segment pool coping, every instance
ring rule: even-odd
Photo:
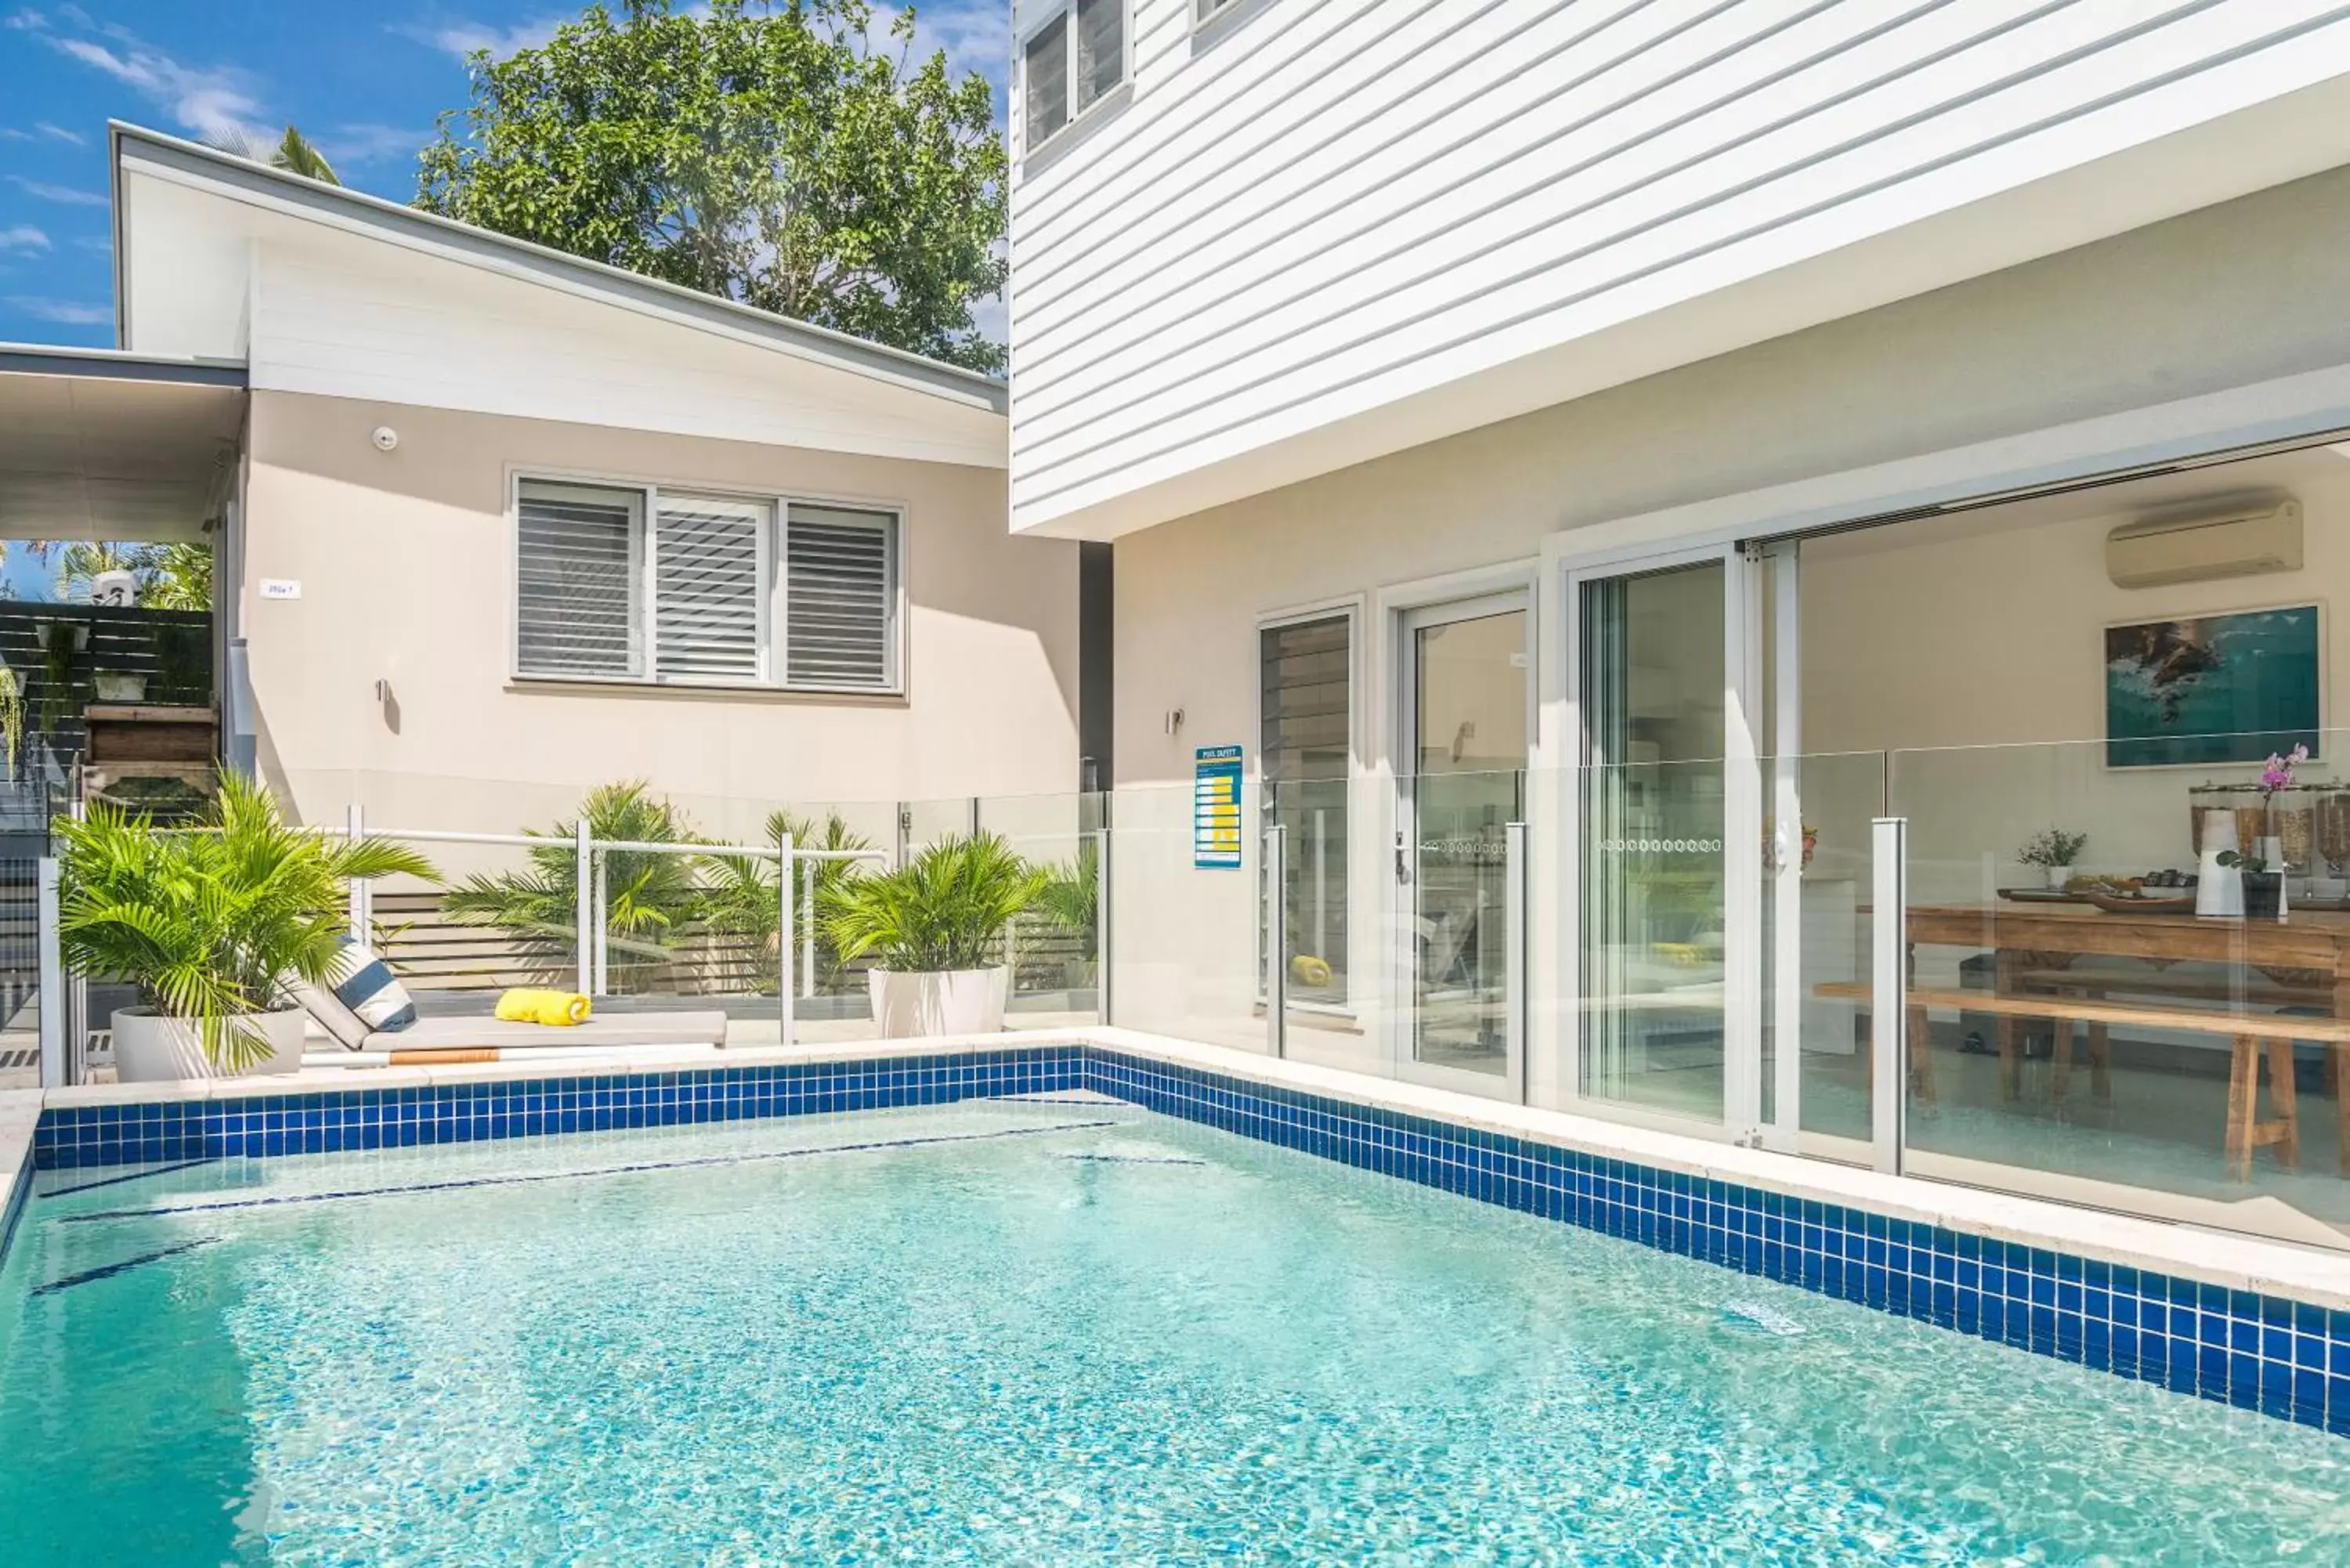
[[[2350,1311],[2350,1253],[1874,1170],[1548,1109],[1514,1105],[1446,1089],[1121,1028],[1097,1027],[910,1040],[731,1048],[709,1059],[633,1062],[623,1049],[592,1062],[467,1064],[441,1066],[306,1070],[290,1075],[0,1092],[0,1258],[4,1256],[32,1182],[36,1133],[42,1112],[72,1107],[245,1100],[407,1088],[688,1075],[769,1066],[891,1061],[1009,1049],[1090,1046],[1256,1085],[1435,1121],[1701,1180],[1717,1181],[2043,1251],[2337,1311]]]

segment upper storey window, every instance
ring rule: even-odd
[[[1118,87],[1126,78],[1126,0],[1074,0],[1030,36],[1022,51],[1023,151],[1032,152]]]

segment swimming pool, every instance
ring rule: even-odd
[[[1066,1089],[952,1105],[341,1154],[46,1171],[0,1276],[0,1561],[11,1563],[1069,1562],[1986,1561],[2273,1562],[2339,1533],[2350,1509],[2350,1445],[2301,1428]]]

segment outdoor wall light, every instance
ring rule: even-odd
[[[397,431],[390,426],[379,426],[371,433],[371,441],[374,446],[382,452],[389,452],[396,449],[400,439]]]

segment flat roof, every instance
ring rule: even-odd
[[[230,488],[246,407],[244,365],[35,345],[0,344],[0,538],[166,542],[199,540]]]
[[[244,389],[247,384],[247,369],[242,361],[202,358],[183,358],[135,354],[125,350],[0,342],[0,374],[27,374]]]

